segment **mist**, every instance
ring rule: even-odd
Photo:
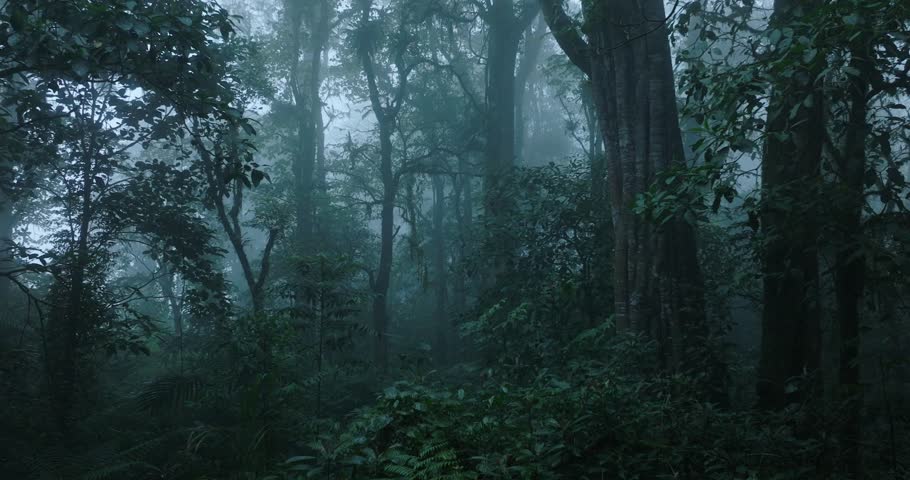
[[[0,0],[0,477],[45,479],[295,480],[302,479],[910,479],[910,311],[905,300],[910,289],[910,6],[905,1],[809,0]]]

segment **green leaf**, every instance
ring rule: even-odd
[[[90,70],[89,65],[85,62],[80,60],[75,62],[71,67],[73,72],[79,77],[86,77]]]
[[[151,28],[148,23],[143,21],[139,21],[134,23],[133,30],[138,36],[142,37],[146,35],[150,32]]]
[[[289,458],[284,462],[287,464],[291,463],[304,462],[312,460],[313,460],[317,457],[311,456],[296,456]]]
[[[271,181],[269,176],[264,172],[260,170],[252,170],[251,175],[252,183],[254,187],[258,187],[263,180],[267,180]]]
[[[777,44],[780,40],[782,36],[782,32],[779,29],[775,29],[770,32],[769,39],[772,44]]]
[[[128,31],[132,29],[134,25],[134,23],[132,19],[126,16],[120,16],[115,23],[117,27],[124,31]]]
[[[811,63],[816,57],[818,53],[817,49],[811,48],[806,50],[805,50],[803,54],[803,61],[806,63]]]
[[[26,29],[28,16],[27,12],[22,8],[16,7],[15,5],[11,7],[10,23],[14,31],[22,31]]]

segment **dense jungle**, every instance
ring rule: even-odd
[[[0,478],[30,480],[493,480],[910,480],[910,44],[910,3],[906,0],[0,0]]]

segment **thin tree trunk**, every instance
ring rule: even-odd
[[[160,265],[164,273],[158,278],[158,283],[167,302],[170,312],[178,347],[178,351],[182,353],[184,329],[183,322],[183,313],[182,309],[183,305],[182,297],[177,295],[174,282],[174,273],[165,265]]]
[[[516,90],[515,109],[515,147],[516,157],[519,162],[525,162],[523,151],[527,134],[527,122],[525,116],[526,93],[529,87],[529,83],[538,64],[545,38],[546,24],[542,16],[538,15],[539,21],[536,27],[526,31],[524,48],[515,77]]]
[[[378,367],[385,373],[388,369],[389,346],[388,341],[388,298],[393,259],[393,251],[395,231],[394,213],[399,181],[394,169],[393,160],[394,147],[392,140],[400,110],[406,100],[408,93],[408,78],[413,67],[405,64],[403,48],[407,45],[398,45],[399,50],[394,53],[397,79],[393,96],[384,106],[375,68],[373,54],[369,48],[361,48],[359,52],[362,67],[367,80],[368,94],[372,110],[377,121],[380,144],[380,177],[383,185],[380,235],[381,239],[379,268],[373,282],[373,307],[372,312],[375,335],[374,353]],[[361,25],[365,26],[369,24],[373,0],[363,0],[360,6]]]
[[[225,169],[218,159],[219,155],[213,155],[207,149],[201,136],[194,132],[193,142],[201,159],[209,188],[210,201],[214,206],[217,217],[240,263],[244,280],[250,293],[253,315],[259,315],[265,311],[265,288],[270,272],[271,254],[278,239],[279,230],[269,230],[267,243],[263,250],[259,272],[255,272],[244,242],[244,234],[241,219],[244,197],[244,187],[241,180],[225,181]],[[225,142],[228,149],[225,156],[232,162],[238,162],[237,141],[238,133],[235,127],[228,135],[227,139],[218,139]],[[227,210],[224,201],[229,192],[232,200],[231,208]],[[219,143],[215,148],[223,148]],[[264,352],[270,349],[264,348]]]
[[[453,279],[454,306],[457,313],[462,314],[468,310],[468,297],[469,293],[467,265],[470,247],[472,243],[473,202],[472,175],[468,172],[470,163],[460,156],[458,162],[460,174],[456,175],[454,181],[456,188],[454,194],[455,202],[454,207],[458,231],[457,237],[458,241],[456,251],[458,268]]]
[[[608,202],[606,159],[604,153],[603,135],[598,122],[597,108],[594,103],[592,90],[590,82],[585,80],[581,86],[582,92],[582,106],[585,117],[588,136],[588,153],[592,179],[592,194],[594,201],[601,204]]]
[[[860,412],[863,400],[859,366],[860,333],[866,272],[866,257],[862,239],[862,216],[865,203],[864,192],[864,175],[866,163],[866,141],[868,133],[868,96],[871,78],[875,68],[871,42],[868,34],[858,36],[851,47],[851,66],[857,74],[850,76],[849,114],[843,158],[838,163],[838,181],[844,192],[843,204],[838,210],[844,217],[837,223],[843,232],[836,255],[834,276],[837,304],[837,315],[840,331],[840,363],[839,368],[840,394],[846,408],[846,416],[844,420],[843,442],[846,449],[846,470],[856,479],[862,478]]]
[[[55,398],[54,407],[58,430],[67,438],[69,434],[69,417],[72,410],[78,369],[78,337],[84,318],[86,271],[90,263],[89,240],[91,222],[93,214],[92,201],[94,182],[94,163],[93,159],[94,141],[92,140],[86,150],[82,152],[83,158],[81,162],[81,184],[79,220],[74,251],[69,271],[69,288],[65,310],[59,316],[60,323],[55,322],[49,326],[50,330],[53,380]]]
[[[383,189],[380,236],[381,240],[379,269],[375,279],[373,311],[374,327],[376,331],[376,360],[382,371],[387,371],[388,367],[388,296],[393,258],[394,232],[394,209],[397,186],[393,175],[392,154],[393,147],[391,139],[392,129],[385,121],[380,121],[380,166]]]
[[[13,205],[12,200],[6,192],[7,185],[0,184],[0,305],[13,306],[13,282],[4,275],[14,269],[15,265],[12,244],[13,246],[13,232],[16,221],[13,212]],[[5,166],[0,166],[0,172],[11,171],[6,169]],[[0,178],[0,182],[5,182],[6,178]]]
[[[448,271],[444,223],[445,219],[445,184],[444,177],[440,175],[434,175],[432,179],[434,200],[433,209],[433,263],[435,290],[434,320],[436,332],[436,350],[439,363],[444,365],[450,359],[450,342],[454,340],[448,315]]]

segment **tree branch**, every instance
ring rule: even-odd
[[[581,36],[572,19],[568,15],[563,7],[561,0],[539,0],[546,21],[557,42],[572,62],[583,72],[590,77],[592,70],[589,54],[590,47]]]

